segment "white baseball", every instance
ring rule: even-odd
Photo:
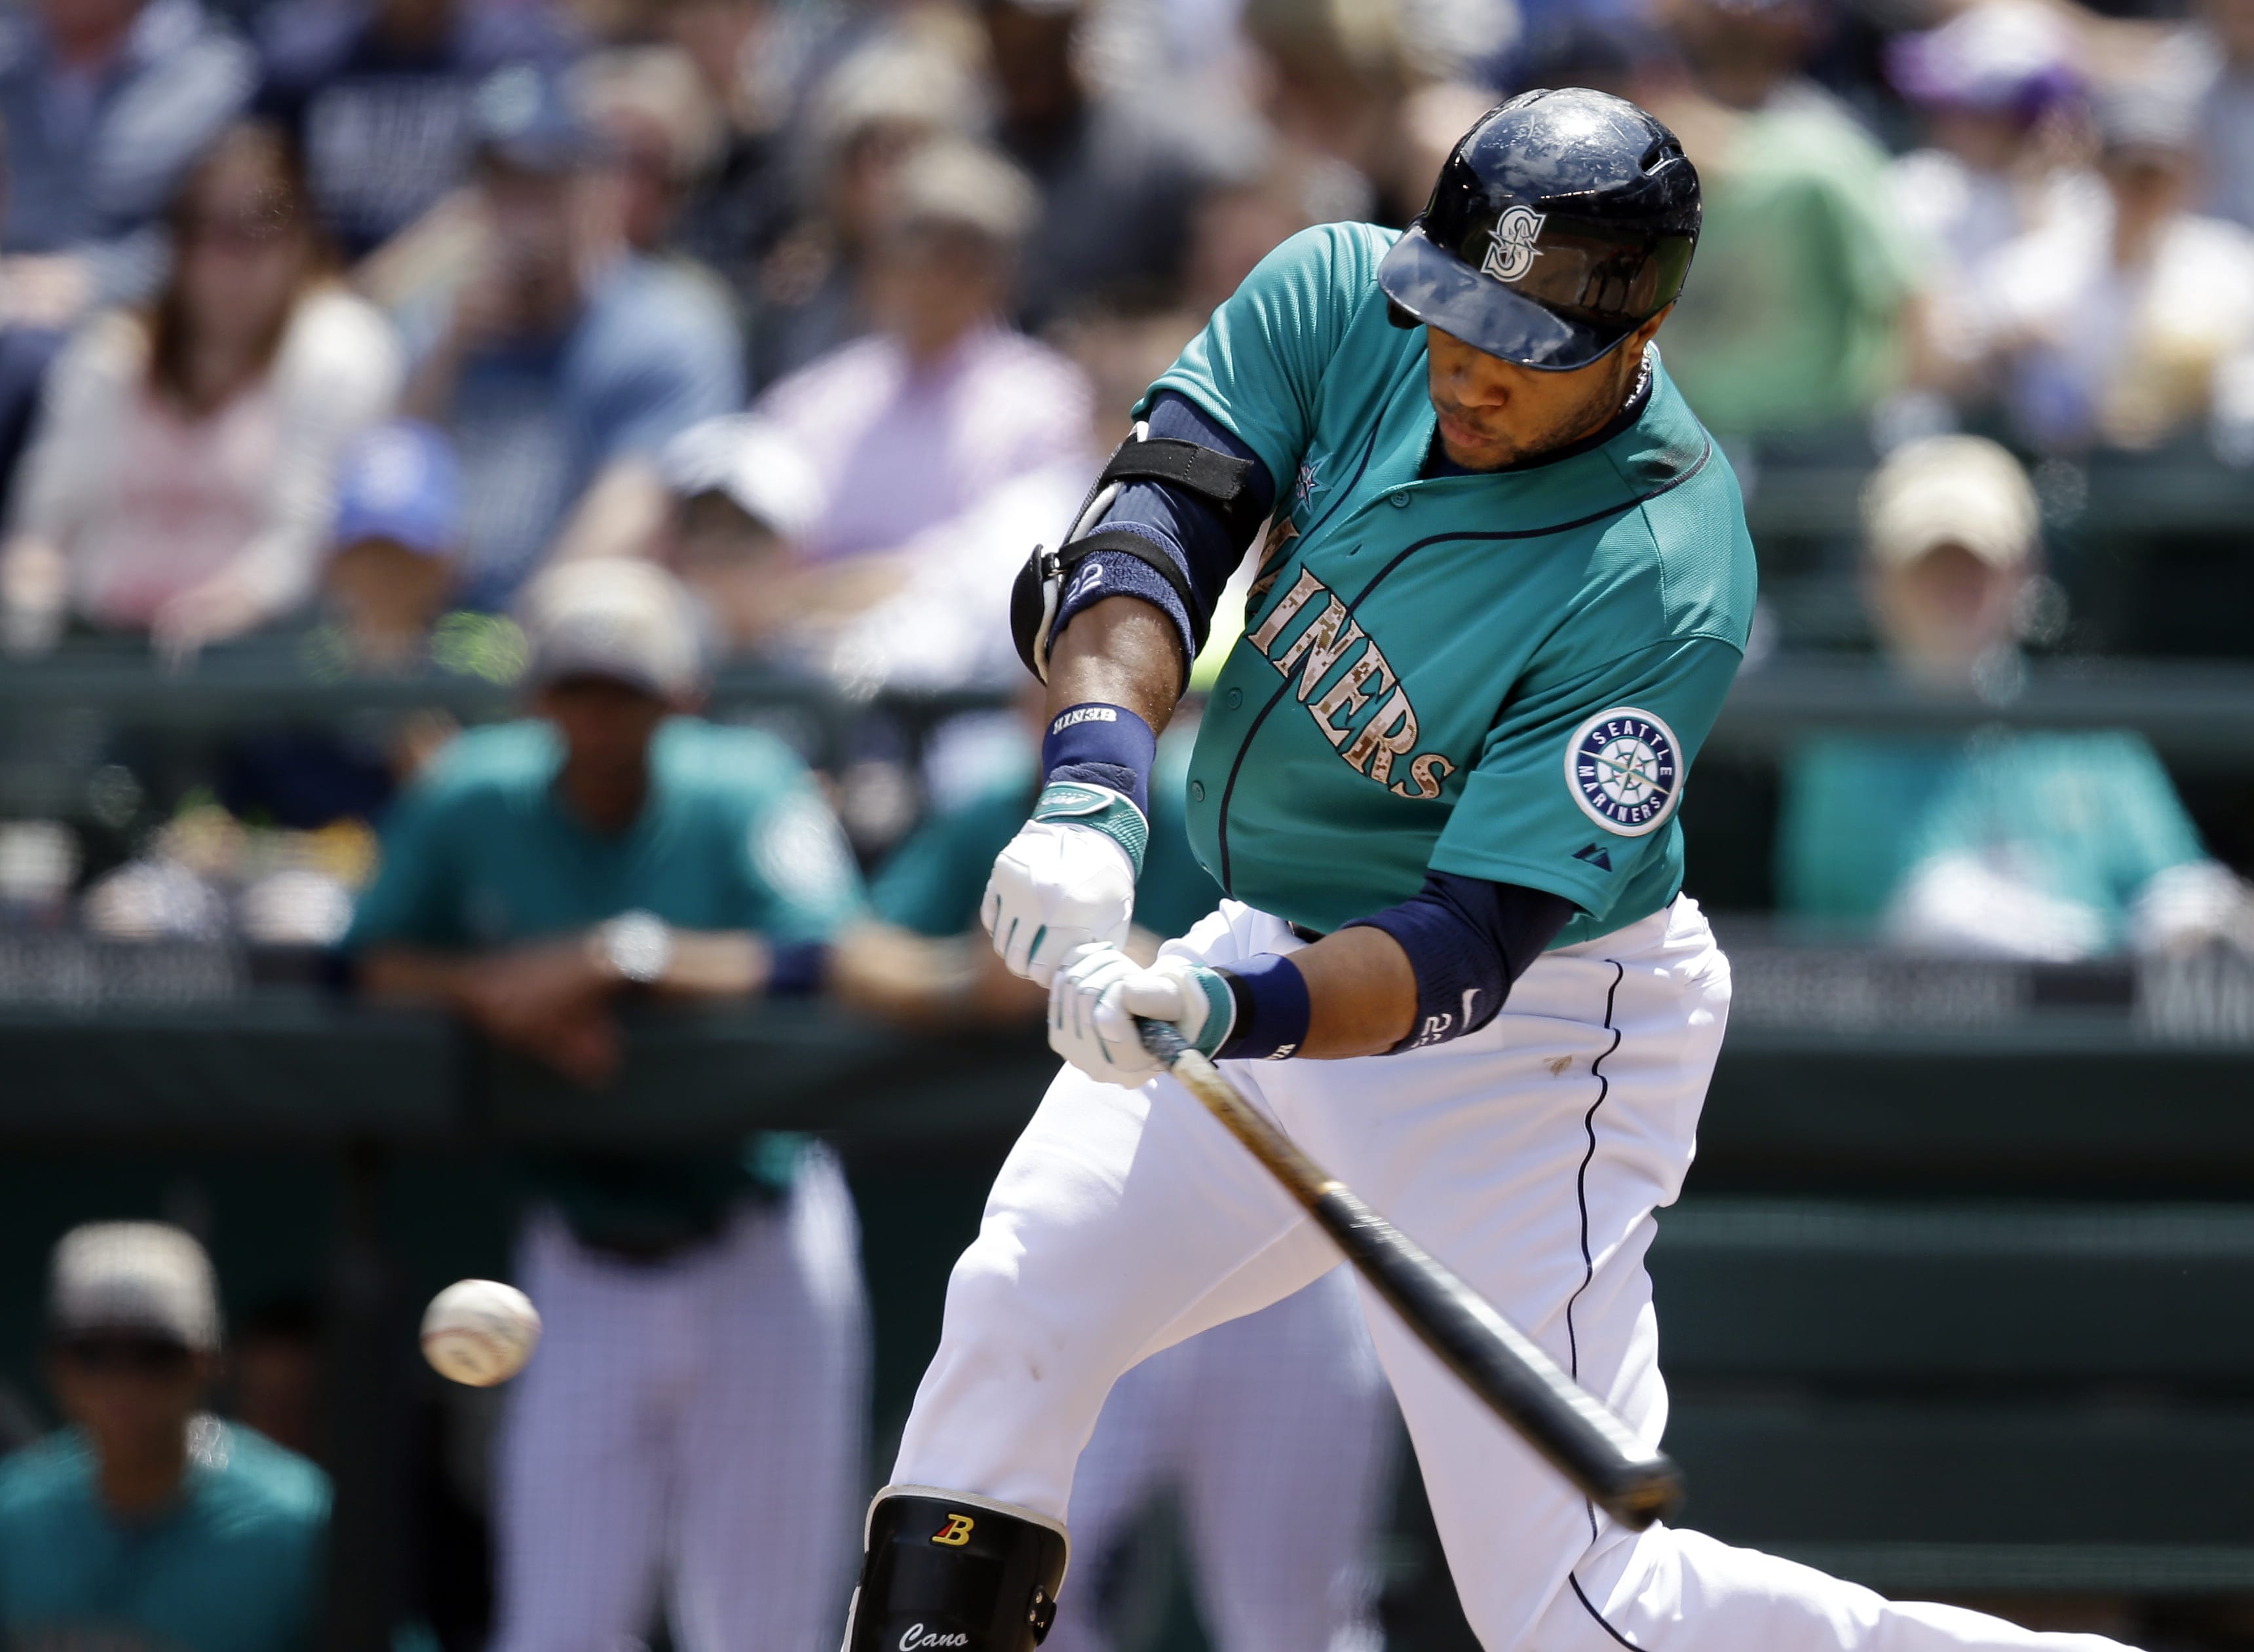
[[[486,1388],[509,1380],[523,1369],[537,1346],[542,1328],[539,1314],[526,1294],[505,1283],[475,1279],[461,1280],[440,1292],[430,1304],[422,1321],[420,1342],[426,1360],[439,1374],[457,1383]]]

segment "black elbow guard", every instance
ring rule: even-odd
[[[1010,620],[1015,646],[1028,671],[1043,682],[1046,680],[1046,649],[1061,589],[1060,566],[1056,554],[1037,545],[1015,578],[1011,596]]]
[[[1017,577],[1010,605],[1012,636],[1022,660],[1035,675],[1046,681],[1047,647],[1074,572],[1091,556],[1102,553],[1126,555],[1151,568],[1173,593],[1191,631],[1194,652],[1204,645],[1211,620],[1179,561],[1152,537],[1121,526],[1102,528],[1096,526],[1128,483],[1168,485],[1191,496],[1213,512],[1232,546],[1248,544],[1266,512],[1250,480],[1254,463],[1190,441],[1147,436],[1147,425],[1140,424],[1108,461],[1060,550],[1051,552],[1037,547]]]

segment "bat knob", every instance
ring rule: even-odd
[[[1170,1021],[1137,1017],[1136,1021],[1144,1048],[1151,1055],[1170,1067],[1190,1046],[1176,1025]]]
[[[1685,1493],[1684,1479],[1676,1462],[1662,1453],[1627,1466],[1617,1485],[1601,1501],[1606,1513],[1631,1530],[1642,1530],[1656,1522],[1670,1519],[1681,1509]]]

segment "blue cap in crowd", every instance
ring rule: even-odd
[[[471,118],[476,152],[482,157],[521,171],[545,174],[570,173],[595,157],[598,148],[594,134],[583,120],[560,77],[531,64],[514,64],[495,71],[480,82],[472,97]]]
[[[463,493],[460,469],[447,437],[432,426],[415,421],[395,421],[369,429],[346,450],[340,470],[338,512],[332,542],[338,547],[371,539],[386,540],[432,557],[451,557],[458,548]]]

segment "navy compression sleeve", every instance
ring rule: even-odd
[[[1107,596],[1129,594],[1151,603],[1166,612],[1179,628],[1186,660],[1194,658],[1220,593],[1248,547],[1234,540],[1213,503],[1171,483],[1138,480],[1124,484],[1098,526],[1132,533],[1158,547],[1184,573],[1192,600],[1200,607],[1194,619],[1182,596],[1160,574],[1130,554],[1096,551],[1079,565],[1060,600],[1050,632],[1051,644],[1078,611]],[[1275,483],[1254,451],[1191,401],[1169,390],[1156,397],[1147,415],[1151,436],[1187,441],[1251,463],[1247,482],[1263,519],[1273,508]]]
[[[1417,1014],[1410,1031],[1394,1051],[1446,1042],[1485,1027],[1501,1009],[1512,985],[1577,912],[1573,903],[1545,890],[1432,871],[1412,899],[1343,926],[1376,928],[1393,937],[1411,962],[1418,987]]]

